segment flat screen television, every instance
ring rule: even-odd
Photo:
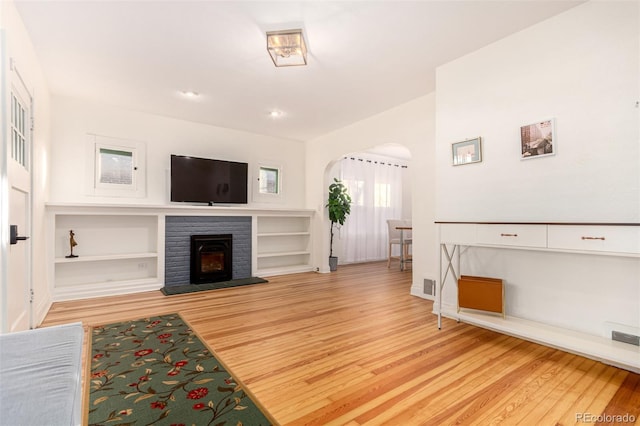
[[[177,155],[171,155],[171,194],[170,198],[172,202],[183,202],[206,203],[212,205],[216,203],[225,204],[247,204],[247,188],[248,164],[246,163]]]

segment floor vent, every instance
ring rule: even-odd
[[[640,336],[626,333],[614,330],[612,332],[612,338],[613,340],[634,345],[639,346],[640,346]]]
[[[424,287],[423,291],[425,295],[428,295],[435,296],[435,280],[431,279],[424,279]]]

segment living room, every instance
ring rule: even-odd
[[[305,141],[293,140],[119,107],[75,94],[56,94],[21,18],[18,8],[11,2],[2,3],[3,52],[3,88],[11,87],[12,63],[34,93],[33,188],[30,237],[32,259],[51,259],[51,208],[85,208],[89,205],[140,206],[148,211],[156,206],[168,207],[168,173],[171,153],[249,162],[253,175],[259,165],[278,166],[282,172],[284,192],[278,202],[252,201],[247,208],[257,210],[281,209],[313,211],[310,230],[313,235],[309,265],[328,273],[329,238],[325,202],[330,164],[345,155],[393,142],[407,148],[411,154],[413,257],[410,293],[418,298],[433,299],[434,295],[425,293],[424,279],[441,281],[441,222],[498,222],[538,224],[630,224],[626,234],[635,235],[640,218],[640,121],[638,109],[640,60],[639,6],[634,2],[577,2],[564,11],[436,67],[433,90]],[[637,255],[589,254],[579,250],[507,250],[495,247],[470,248],[463,254],[464,273],[505,278],[506,314],[565,331],[566,341],[574,332],[603,337],[617,323],[632,334],[640,328],[640,265]],[[91,194],[87,187],[89,134],[146,144],[146,189],[143,196],[114,198]],[[537,158],[522,158],[520,150],[521,126],[550,119],[554,126],[554,153]],[[35,294],[32,325],[38,326],[54,302],[53,266],[47,262],[35,262],[30,276]],[[453,165],[452,144],[480,137],[482,161]],[[9,268],[7,188],[2,186],[2,271]],[[457,296],[453,284],[445,284],[433,308],[454,316]],[[6,301],[2,307],[2,332],[9,331]],[[11,282],[5,272],[2,279],[4,293]],[[109,79],[105,77],[104,91],[109,93]],[[636,361],[625,367],[640,368]],[[9,147],[3,139],[4,153]]]

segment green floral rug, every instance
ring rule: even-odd
[[[166,315],[94,327],[92,331],[88,424],[116,426],[133,425],[249,425],[253,426],[275,424],[272,418],[259,408],[233,376],[219,361],[178,314]]]

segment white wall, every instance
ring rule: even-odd
[[[38,59],[28,34],[12,1],[1,1],[0,6],[0,37],[2,44],[2,77],[4,81],[2,88],[7,91],[1,94],[7,100],[11,83],[17,81],[15,72],[10,69],[9,63],[11,59],[34,99],[33,115],[35,120],[35,129],[33,133],[33,156],[30,163],[33,178],[32,187],[32,227],[29,242],[32,248],[33,266],[31,273],[34,295],[33,318],[36,325],[42,321],[51,304],[51,298],[47,282],[46,263],[41,260],[46,258],[46,247],[44,222],[44,206],[48,193],[48,171],[50,151],[50,94]],[[7,269],[12,265],[6,265],[8,237],[5,233],[9,226],[7,219],[7,204],[3,197],[0,208],[0,217],[2,254],[0,285],[10,285],[6,280]],[[0,177],[1,193],[7,192],[6,169],[6,162],[9,155],[9,146],[5,144],[8,137],[5,133],[0,157],[3,164]],[[2,128],[6,132],[9,119],[8,110],[3,110],[1,119],[4,124]],[[0,300],[0,310],[4,309]]]
[[[55,148],[52,154],[51,185],[51,202],[90,203],[141,204],[165,205],[169,203],[169,186],[170,154],[176,154],[245,162],[249,163],[249,206],[256,207],[282,208],[286,207],[299,208],[304,205],[304,192],[305,160],[303,143],[260,135],[102,105],[71,98],[54,96],[52,101],[53,107],[52,139]],[[101,197],[89,195],[85,176],[90,165],[85,159],[85,152],[90,146],[86,141],[86,134],[92,134],[146,143],[147,157],[147,189],[145,198]],[[254,170],[261,164],[281,167],[283,196],[278,200],[270,203],[252,201],[252,192],[257,175]]]
[[[639,7],[637,2],[589,2],[445,65],[437,70],[436,98],[437,220],[447,221],[640,222],[640,110],[635,103],[640,100]],[[496,276],[507,280],[507,314],[600,335],[604,320],[640,327],[640,260],[631,258],[622,259],[575,255],[471,249],[463,257],[463,273]],[[551,117],[556,119],[556,155],[520,161],[520,126]],[[483,137],[483,162],[453,167],[451,163],[451,143],[475,136]],[[445,303],[455,306],[455,289],[450,286],[444,293]]]
[[[317,210],[314,230],[320,238],[315,238],[315,255],[314,264],[323,272],[328,272],[329,234],[329,223],[325,206],[328,193],[328,178],[324,175],[331,163],[345,154],[360,152],[385,143],[395,143],[405,146],[410,150],[412,160],[408,170],[410,185],[412,189],[413,249],[413,282],[412,293],[422,295],[422,278],[435,278],[437,274],[437,255],[432,248],[436,245],[435,212],[434,102],[435,94],[429,94],[311,141],[307,143],[307,180],[306,191],[307,207]]]
[[[635,2],[590,2],[438,68],[436,98],[438,189],[437,217],[441,220],[506,220],[640,222],[640,182],[639,109],[635,105],[639,98],[638,33],[638,8]],[[520,126],[552,117],[556,120],[556,156],[520,161]],[[451,143],[477,136],[483,137],[483,162],[451,167]]]

